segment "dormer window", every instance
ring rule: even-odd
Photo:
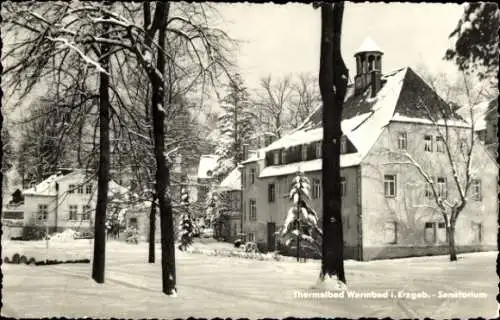
[[[274,152],[273,155],[273,165],[278,165],[279,163],[279,159],[280,151],[278,150]]]
[[[322,158],[322,151],[321,146],[322,148],[321,142],[316,142],[315,145],[315,154],[317,159]]]
[[[282,164],[286,164],[287,160],[286,162],[287,153],[286,149],[283,149],[281,152],[281,162]]]
[[[306,144],[305,144],[301,146],[301,159],[302,161],[306,161],[307,159],[308,154],[307,149],[308,149]]]
[[[342,136],[340,140],[340,153],[343,154],[347,153],[347,140],[345,136]]]

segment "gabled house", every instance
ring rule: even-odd
[[[238,237],[241,232],[241,186],[241,177],[240,168],[234,168],[228,175],[219,185],[215,186],[214,191],[218,193],[220,205],[219,212],[221,219],[219,222],[220,226],[221,236],[228,241],[231,241]]]
[[[460,151],[463,135],[467,136],[470,125],[447,105],[418,74],[408,67],[382,75],[382,52],[371,39],[364,42],[355,55],[357,68],[354,85],[349,88],[343,109],[340,165],[341,169],[342,213],[344,236],[345,258],[363,260],[447,253],[445,225],[430,193],[428,185],[415,166],[409,164],[399,155],[409,153],[421,167],[432,175],[442,198],[446,198],[458,192],[451,183],[453,176],[445,153],[442,138],[436,133],[436,126],[442,129],[446,124],[449,129],[449,145]],[[275,250],[275,233],[283,223],[290,204],[288,197],[291,182],[297,171],[303,171],[311,180],[311,206],[322,216],[322,107],[318,107],[301,126],[242,162],[242,209],[243,231],[249,240],[266,244],[269,250]],[[496,223],[497,203],[496,199],[497,165],[480,143],[471,152],[475,170],[474,186],[467,196],[469,200],[457,223],[456,242],[459,251],[496,250]]]
[[[40,183],[22,192],[24,198],[24,202],[18,205],[16,210],[22,213],[22,221],[23,234],[31,233],[35,230],[48,231],[49,233],[58,232],[68,229],[74,229],[80,231],[92,231],[95,214],[95,206],[97,195],[97,181],[94,177],[81,170],[74,170],[70,172],[58,173],[49,177]],[[128,199],[128,190],[111,180],[109,184],[108,196],[110,201],[109,210],[118,210],[125,205]],[[5,215],[1,219],[7,218]]]

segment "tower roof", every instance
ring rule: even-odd
[[[378,52],[383,53],[382,51],[374,41],[369,37],[366,37],[358,49],[356,50],[355,55],[356,55],[363,52]]]

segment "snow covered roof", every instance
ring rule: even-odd
[[[370,37],[366,37],[360,46],[355,52],[355,55],[360,53],[363,52],[383,52],[375,42]]]
[[[341,155],[340,164],[342,168],[357,165],[362,161],[379,137],[386,126],[393,121],[398,121],[416,123],[432,123],[428,117],[427,109],[434,115],[438,115],[449,110],[442,99],[410,68],[403,68],[387,75],[382,80],[383,86],[374,98],[370,97],[369,89],[363,93],[349,97],[344,104],[341,124],[343,133],[356,149],[355,153]],[[321,141],[323,136],[322,123],[322,108],[318,108],[301,127],[292,133],[275,142],[266,148],[266,151],[271,150],[291,147],[310,142]],[[284,165],[270,166],[261,171],[260,177],[266,177],[296,172],[299,166],[303,166],[302,170],[307,171],[321,170],[321,159],[313,160]],[[469,126],[459,115],[448,114],[447,124],[457,126]],[[417,102],[428,107],[424,108],[417,107]],[[444,124],[443,120],[437,121]]]
[[[222,191],[227,190],[225,191],[236,190],[241,190],[241,173],[239,169],[235,167],[229,174],[220,184],[217,188]]]
[[[67,176],[60,173],[59,173],[52,175],[37,185],[31,188],[22,191],[23,195],[27,195],[48,196],[56,196],[55,183],[60,181],[63,178]]]
[[[38,196],[56,196],[57,194],[55,185],[60,182],[66,179],[71,178],[75,178],[81,180],[82,182],[90,178],[83,170],[75,170],[66,174],[58,173],[50,176],[46,179],[37,185],[31,188],[27,189],[23,191],[23,195]],[[108,194],[110,197],[127,194],[128,193],[128,189],[118,184],[114,181],[110,179],[108,186]]]
[[[285,175],[293,174],[299,171],[304,172],[309,172],[320,171],[322,168],[322,159],[313,159],[315,160],[304,161],[282,165],[269,166],[263,169],[259,174],[259,178],[264,178]],[[343,168],[350,167],[358,165],[361,160],[359,153],[354,153],[350,154],[345,154],[341,155],[340,160],[340,166]]]
[[[200,160],[198,168],[198,178],[204,179],[209,178],[211,178],[212,175],[217,166],[217,162],[219,157],[216,155],[201,155]]]
[[[496,112],[498,104],[497,98],[491,100],[482,102],[472,107],[472,120],[474,123],[475,130],[479,131],[481,130],[485,130],[487,125],[487,116],[492,112]],[[465,119],[470,122],[471,120],[470,108],[465,106],[458,109],[457,112]]]

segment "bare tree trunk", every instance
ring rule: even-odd
[[[109,136],[110,124],[110,105],[109,86],[110,80],[108,74],[100,72],[99,96],[99,124],[100,128],[99,135],[99,156],[98,185],[94,232],[94,248],[93,259],[92,278],[98,283],[104,283],[105,258],[106,228],[105,224],[107,207],[109,174],[110,162],[110,140]],[[103,69],[109,71],[109,58],[108,54],[110,50],[109,44],[101,44],[101,57],[100,62]],[[104,28],[103,37],[106,37],[109,26],[104,23]]]
[[[159,201],[162,255],[162,292],[168,295],[175,294],[176,290],[175,255],[173,218],[170,192],[167,192],[170,184],[169,170],[167,166],[167,162],[165,152],[165,134],[164,121],[165,117],[164,104],[164,89],[165,81],[153,72],[152,83],[152,111],[155,148],[155,155],[157,168],[156,173],[156,193]],[[156,10],[158,10],[159,26],[158,56],[156,66],[163,77],[165,76],[165,56],[161,53],[165,51],[166,29],[166,23],[169,12],[170,3],[166,2],[156,1]]]
[[[455,221],[451,220],[450,222],[450,226],[448,226],[448,241],[449,249],[450,261],[457,261],[457,257],[455,243]]]
[[[148,262],[151,263],[155,263],[155,243],[156,221],[156,196],[153,196],[153,197],[150,210],[149,223],[149,253]]]
[[[323,104],[323,125],[324,129],[322,149],[323,153],[322,162],[323,208],[323,242],[322,263],[320,279],[324,280],[326,276],[337,275],[338,280],[346,283],[343,259],[343,234],[341,209],[340,176],[340,139],[342,134],[341,125],[342,108],[347,88],[347,71],[340,52],[342,19],[343,15],[344,5],[342,2],[334,4],[321,3],[322,27],[320,61],[319,83]]]

